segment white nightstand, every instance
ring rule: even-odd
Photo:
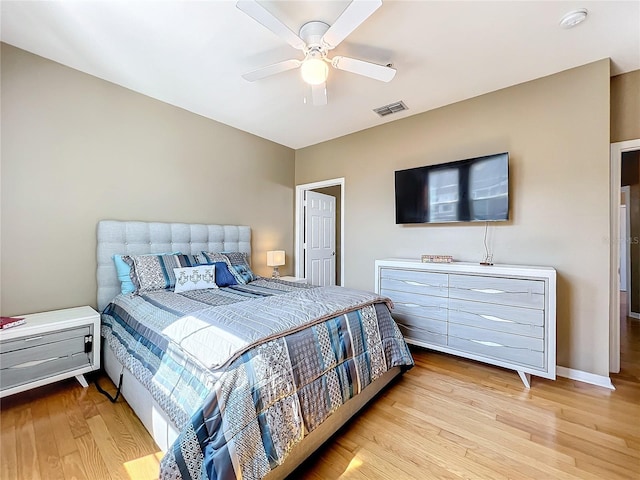
[[[307,281],[306,278],[303,278],[291,276],[284,276],[280,277],[280,280],[297,283],[305,283],[306,285]]]
[[[0,398],[57,381],[75,376],[84,388],[88,386],[83,374],[98,369],[100,365],[100,315],[89,306],[78,307],[27,315],[18,315],[27,319],[25,324],[0,331]]]

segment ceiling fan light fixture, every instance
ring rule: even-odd
[[[319,85],[325,82],[327,78],[329,70],[327,64],[323,59],[317,58],[307,58],[302,63],[300,69],[303,80],[310,85]]]
[[[588,14],[588,10],[584,8],[580,8],[569,12],[562,17],[559,23],[561,27],[567,29],[572,28],[585,21]]]

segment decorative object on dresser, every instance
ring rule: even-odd
[[[88,386],[83,374],[100,368],[100,318],[98,313],[90,307],[85,306],[22,316],[26,323],[19,328],[0,330],[0,398],[57,381],[75,376],[84,388]]]
[[[391,298],[395,306],[392,313],[408,343],[516,370],[526,387],[530,388],[530,374],[550,379],[556,379],[556,271],[550,267],[519,266],[507,265],[480,266],[472,263],[423,263],[415,260],[389,259],[376,261],[375,291]]]
[[[450,263],[453,261],[453,257],[450,255],[422,255],[420,260],[424,263]]]

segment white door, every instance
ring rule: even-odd
[[[305,277],[309,284],[321,286],[335,285],[336,274],[335,270],[336,260],[335,255],[336,251],[335,242],[336,201],[335,197],[311,191],[305,191],[305,214],[304,218],[305,234]]]

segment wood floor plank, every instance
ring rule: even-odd
[[[508,479],[493,470],[472,462],[465,458],[466,448],[446,441],[443,437],[429,435],[423,436],[418,435],[412,436],[405,430],[401,432],[394,432],[393,422],[380,418],[379,413],[374,416],[358,418],[351,427],[355,433],[371,441],[378,441],[387,449],[398,455],[407,455],[409,461],[421,455],[429,461],[463,478],[491,478],[497,480]],[[381,429],[388,433],[382,435],[374,434]],[[414,425],[421,425],[415,421]]]
[[[15,422],[16,436],[16,440],[17,474],[19,478],[38,480],[42,478],[38,462],[38,458],[31,411],[31,408],[26,408],[19,411]]]
[[[90,432],[75,439],[78,448],[78,452],[81,459],[84,470],[86,473],[88,478],[98,480],[111,480],[112,478],[99,450],[95,440]]]
[[[113,438],[103,418],[99,414],[87,419],[87,423],[102,458],[110,473],[112,480],[130,480],[124,466],[126,459]]]
[[[107,428],[110,435],[120,452],[122,458],[137,458],[151,452],[145,452],[144,447],[136,442],[124,422],[129,420],[121,417],[120,411],[107,403],[101,403],[96,407],[100,417]]]
[[[160,451],[158,453],[142,456],[124,463],[124,467],[130,479],[141,480],[157,480],[160,466],[160,461],[163,455]]]
[[[48,396],[48,412],[58,451],[61,457],[67,456],[77,451],[77,447],[73,433],[66,413],[62,394]]]
[[[394,443],[390,444],[377,436],[373,441],[358,433],[355,430],[350,432],[350,438],[357,440],[362,447],[359,452],[361,461],[375,462],[379,458],[383,458],[395,467],[403,472],[402,478],[436,478],[444,480],[459,480],[465,477],[459,475],[424,456],[419,463],[415,462],[413,456],[415,453],[405,448],[406,443],[415,441],[415,438],[407,437],[402,444]],[[339,438],[337,442],[342,443],[343,439]]]
[[[86,435],[90,433],[85,417],[76,401],[77,396],[75,392],[76,388],[74,386],[64,391],[62,395],[62,403],[69,422],[69,426],[74,439]]]
[[[65,455],[62,459],[62,466],[66,480],[92,480],[87,475],[82,458],[78,450],[77,449],[69,454]]]
[[[33,402],[31,407],[35,438],[37,457],[41,474],[43,480],[64,480],[64,474],[61,463],[61,456],[58,451],[56,439],[49,415],[47,399],[40,399],[37,401]]]
[[[143,452],[150,453],[154,453],[160,450],[146,430],[140,420],[125,401],[121,400],[114,404],[110,404],[118,412],[129,432],[134,442],[139,445]]]
[[[0,478],[5,479],[13,479],[18,478],[17,451],[15,413],[10,409],[7,411],[3,412],[0,425]]]

